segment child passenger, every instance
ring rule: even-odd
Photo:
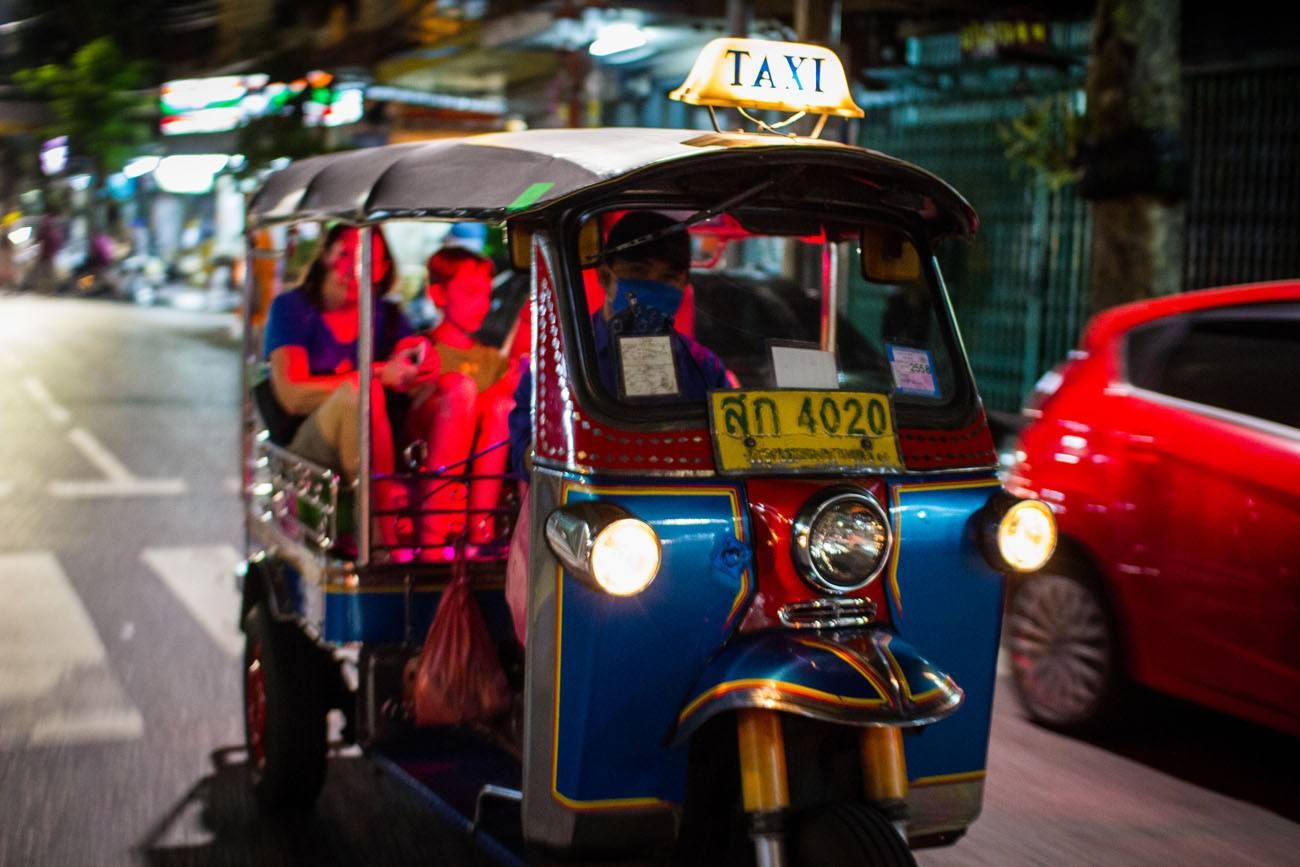
[[[445,546],[467,530],[469,545],[488,545],[496,540],[496,526],[491,510],[497,506],[508,453],[503,443],[507,438],[507,420],[520,372],[503,350],[479,342],[474,335],[481,328],[490,309],[493,269],[490,259],[463,248],[447,247],[433,254],[428,262],[428,293],[443,317],[429,335],[439,374],[430,383],[415,390],[406,431],[414,438],[425,438],[429,448],[425,469],[447,475],[469,474],[476,477],[469,483],[439,480],[426,483],[422,498],[421,544],[427,549]]]

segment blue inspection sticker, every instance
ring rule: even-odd
[[[932,356],[929,350],[885,344],[889,359],[896,392],[938,398],[940,394]]]

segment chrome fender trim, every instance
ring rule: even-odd
[[[709,662],[679,714],[672,743],[686,741],[706,720],[720,713],[740,708],[772,709],[845,725],[890,725],[910,728],[930,724],[954,712],[963,700],[963,691],[951,678],[886,629],[866,631],[801,632],[775,631],[738,637]]]

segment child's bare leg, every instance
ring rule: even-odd
[[[485,392],[476,403],[479,435],[477,442],[478,450],[483,453],[472,463],[473,476],[499,477],[504,473],[508,457],[508,447],[491,448],[508,439],[508,416],[514,401],[511,397]],[[492,511],[499,505],[502,482],[501,478],[477,478],[470,482],[469,498],[470,516],[470,543],[482,545],[494,541],[496,536],[496,521]]]
[[[465,486],[462,481],[450,481],[447,477],[464,475],[464,466],[454,466],[468,458],[474,434],[473,410],[478,393],[476,383],[467,376],[457,373],[447,373],[438,378],[437,391],[429,400],[436,401],[433,424],[428,436],[429,452],[425,468],[430,471],[442,471],[444,478],[425,482],[422,489],[422,509],[431,513],[422,517],[422,541],[426,544],[437,545],[464,529]]]

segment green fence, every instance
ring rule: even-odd
[[[861,127],[860,144],[909,160],[941,176],[965,195],[980,215],[981,228],[973,242],[949,243],[939,250],[939,257],[983,399],[989,409],[1016,412],[1035,379],[1061,359],[1077,340],[1084,310],[1090,231],[1088,207],[1069,189],[1051,193],[1044,183],[1014,176],[997,130],[1044,97],[1040,94],[1033,97],[974,98],[901,104],[870,110]]]

